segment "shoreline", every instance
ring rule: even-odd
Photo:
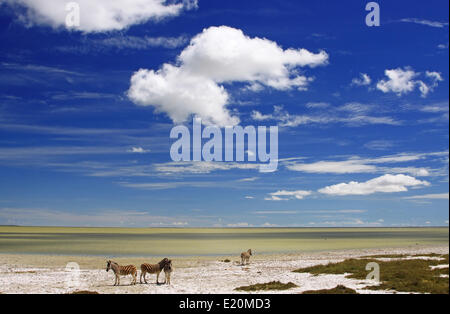
[[[147,260],[157,260],[166,257],[179,260],[206,260],[229,259],[231,258],[238,259],[238,254],[212,254],[204,255],[200,254],[184,255],[118,255],[96,254],[68,254],[46,253],[27,252],[7,253],[0,252],[0,264],[4,258],[19,258],[27,260],[42,259],[80,259],[78,260],[95,259],[138,260],[142,259]],[[364,252],[378,252],[402,250],[415,250],[422,252],[431,249],[450,248],[450,243],[444,244],[414,245],[382,246],[377,247],[371,246],[363,248],[348,248],[307,250],[278,252],[264,252],[260,253],[253,251],[252,259],[258,259],[265,260],[273,258],[288,257],[297,257],[305,255],[311,256],[329,254],[350,254]]]

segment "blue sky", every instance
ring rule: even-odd
[[[202,0],[164,3],[158,0],[117,2],[80,0],[80,25],[78,29],[66,29],[65,1],[0,0],[0,224],[84,226],[177,227],[289,226],[324,227],[393,226],[448,226],[448,142],[449,128],[448,1],[380,1],[381,26],[367,27],[365,1],[234,1]],[[233,122],[245,126],[279,126],[279,164],[276,172],[261,173],[257,163],[191,162],[173,163],[170,158],[170,129],[180,123],[191,126],[193,114],[220,126]]]

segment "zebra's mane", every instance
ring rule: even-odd
[[[166,258],[165,258],[158,263],[161,270],[162,269],[163,269],[166,264],[168,263],[168,259]]]

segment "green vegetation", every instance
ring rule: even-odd
[[[285,284],[278,281],[274,281],[272,282],[252,285],[235,288],[236,291],[248,291],[246,292],[253,291],[259,291],[278,290],[286,290],[297,287],[298,286],[291,282]]]
[[[375,259],[350,259],[337,263],[331,263],[327,265],[321,265],[300,269],[293,271],[302,273],[307,272],[315,275],[324,274],[340,274],[349,273],[348,278],[361,279],[365,279],[368,273],[365,268],[369,262],[375,262],[379,264],[380,268],[380,285],[366,287],[366,289],[377,290],[392,290],[400,292],[433,293],[432,294],[449,294],[449,283],[448,278],[443,278],[439,276],[443,274],[448,274],[448,268],[432,270],[431,266],[448,264],[448,254],[440,256],[444,260],[425,260],[421,259],[407,260],[380,261]]]
[[[302,294],[358,294],[355,290],[348,288],[342,285],[339,285],[334,288],[331,289],[315,290],[304,291]]]
[[[7,254],[31,254],[109,256],[165,256],[182,255],[186,256],[215,255],[229,256],[231,254],[239,254],[242,250],[250,247],[259,254],[274,254],[290,252],[305,252],[386,247],[386,242],[391,247],[402,247],[414,245],[448,245],[449,237],[449,228],[291,228],[240,228],[228,229],[161,228],[74,228],[52,227],[22,227],[0,226],[0,253]]]

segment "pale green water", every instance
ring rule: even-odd
[[[271,254],[293,252],[322,251],[345,249],[376,248],[387,247],[401,247],[415,245],[449,245],[449,228],[285,228],[213,229],[153,229],[97,228],[29,227],[0,227],[0,254],[43,254],[76,255],[133,256],[188,256],[211,255],[229,255],[238,253],[249,248],[260,254]]]

